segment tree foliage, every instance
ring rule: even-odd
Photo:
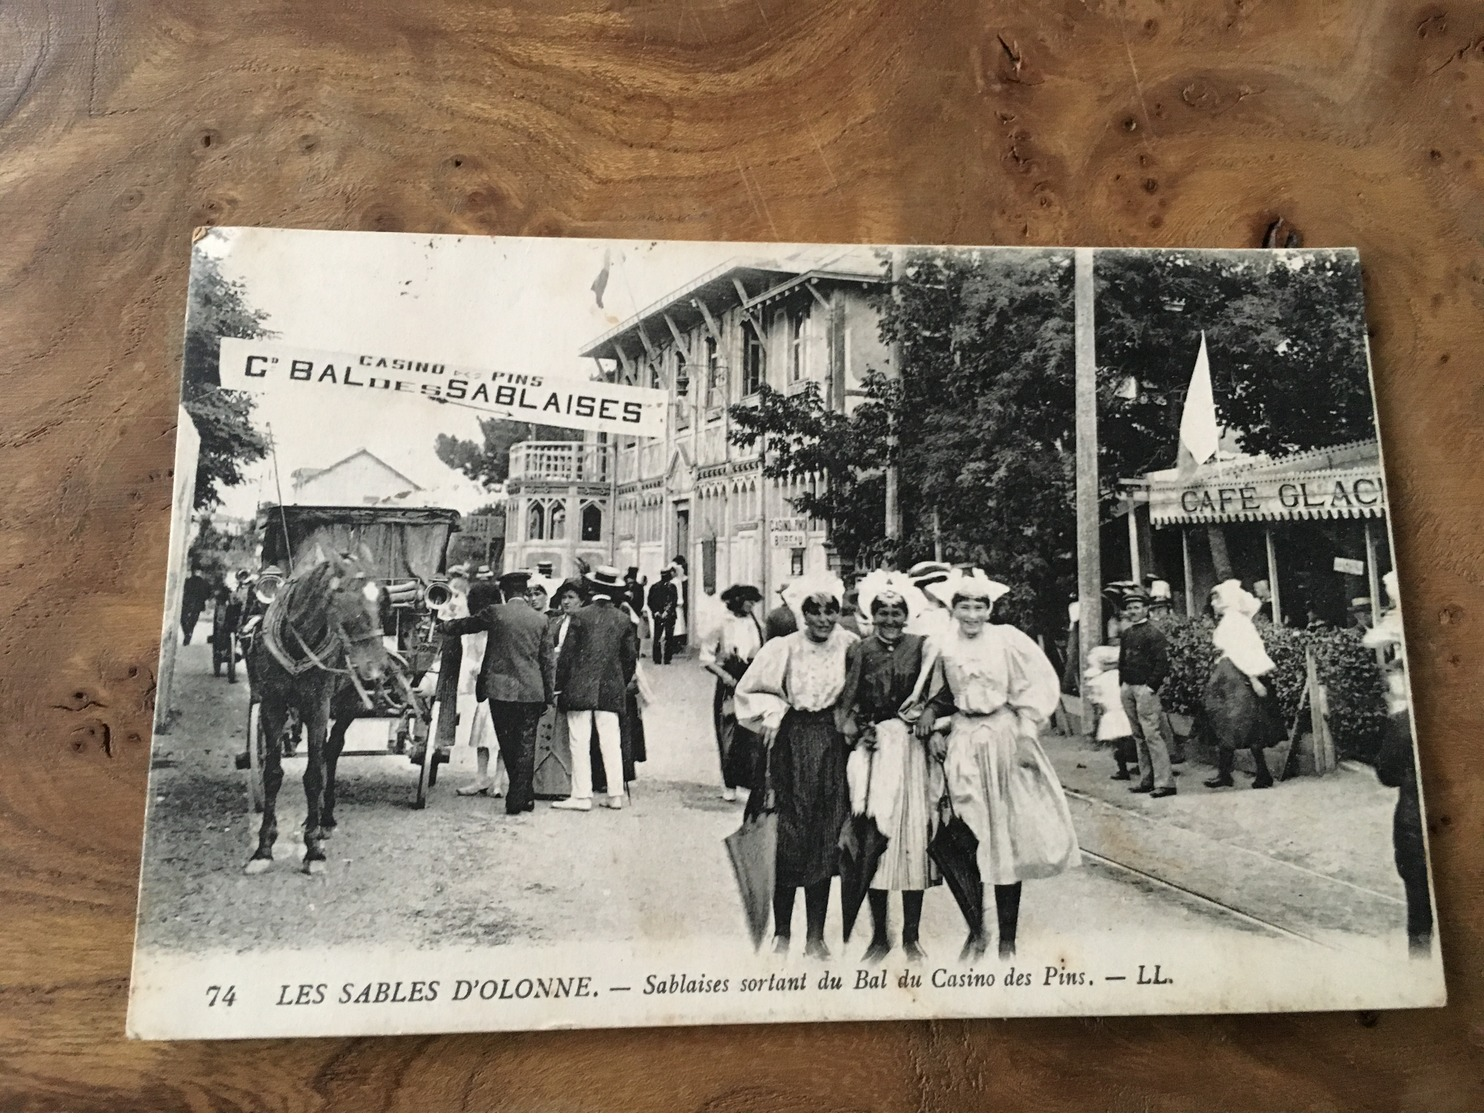
[[[488,488],[496,488],[505,481],[509,473],[509,454],[513,446],[526,440],[549,441],[574,441],[581,438],[581,431],[566,428],[546,426],[491,416],[479,421],[483,444],[446,434],[439,434],[435,441],[435,453],[442,462]]]
[[[879,306],[881,339],[903,347],[900,380],[874,368],[862,378],[863,399],[849,417],[827,410],[816,387],[791,395],[763,389],[756,404],[731,408],[735,444],[764,446],[767,476],[825,475],[829,483],[795,501],[799,512],[829,521],[835,546],[860,565],[873,565],[882,555],[904,564],[934,554],[935,529],[946,560],[975,562],[1012,587],[1005,613],[1034,631],[1059,632],[1065,625],[1064,605],[1075,588],[1074,267],[1070,251],[926,249],[908,254],[894,294],[885,257]],[[1129,252],[1098,252],[1095,264],[1101,496],[1104,519],[1112,517],[1119,479],[1175,464],[1180,415],[1203,329],[1206,333],[1219,418],[1250,452],[1283,452],[1374,436],[1360,299],[1360,277],[1353,253]],[[895,417],[903,538],[884,539],[884,491],[888,422]]]
[[[273,336],[263,325],[267,314],[250,306],[244,284],[225,278],[219,260],[198,248],[193,258],[184,344],[182,403],[201,437],[193,506],[198,510],[214,508],[221,502],[221,490],[243,482],[242,468],[264,458],[268,443],[250,420],[255,402],[249,394],[219,388],[219,344],[221,337],[254,338]]]

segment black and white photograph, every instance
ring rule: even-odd
[[[1215,250],[896,246],[593,240],[216,228],[197,233],[186,303],[174,498],[128,1032],[149,1040],[809,1021],[1373,1009],[1445,1003],[1402,623],[1407,581],[1396,569],[1358,255],[1350,248]]]

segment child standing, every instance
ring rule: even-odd
[[[1109,778],[1125,782],[1131,778],[1130,765],[1136,764],[1136,748],[1132,728],[1122,703],[1118,668],[1119,648],[1105,645],[1093,648],[1085,676],[1083,693],[1093,707],[1097,718],[1095,736],[1096,742],[1111,744],[1118,770]]]

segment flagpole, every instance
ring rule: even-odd
[[[1082,677],[1092,651],[1103,641],[1098,474],[1098,451],[1094,317],[1093,249],[1087,248],[1074,249],[1074,343],[1076,359],[1075,400],[1077,537],[1080,654],[1078,678]]]

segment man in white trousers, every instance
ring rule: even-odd
[[[620,720],[626,708],[628,688],[634,677],[638,658],[637,630],[625,612],[614,603],[624,595],[624,582],[617,569],[604,566],[585,576],[591,602],[574,613],[558,657],[556,672],[557,705],[566,715],[572,750],[572,796],[554,803],[552,809],[590,811],[593,805],[593,774],[588,744],[595,724],[608,790],[602,805],[622,810],[624,775]]]

